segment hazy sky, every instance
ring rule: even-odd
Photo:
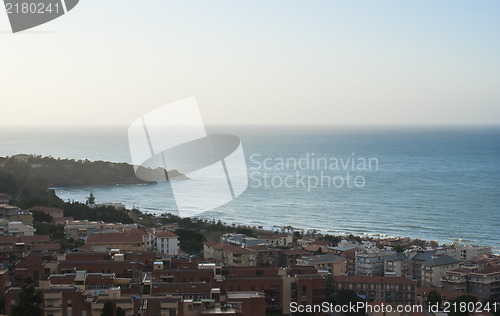
[[[0,11],[0,118],[3,125],[73,124],[128,124],[144,113],[164,104],[190,96],[197,97],[205,123],[259,123],[358,124],[466,123],[483,124],[500,124],[500,1],[482,1],[251,1],[81,0],[79,5],[63,17],[23,33],[11,34],[6,13]]]

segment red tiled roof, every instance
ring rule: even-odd
[[[479,271],[472,272],[471,274],[480,275],[485,275],[489,274],[500,273],[500,266],[486,266],[483,270]]]
[[[60,250],[60,244],[58,243],[42,243],[40,244],[33,244],[31,248],[33,252],[34,251],[53,250],[58,251],[56,250]]]
[[[311,252],[301,249],[295,248],[297,249],[288,249],[281,252],[283,254],[288,256],[293,255],[310,255],[311,253]]]
[[[320,245],[329,246],[333,243],[327,241],[321,240],[316,240],[312,242],[312,244],[316,245]]]
[[[86,244],[95,244],[118,243],[143,243],[143,236],[148,234],[138,229],[132,229],[121,233],[116,233],[100,234],[92,235],[88,236],[86,240]]]
[[[177,237],[179,236],[173,233],[174,232],[166,231],[162,231],[155,234],[156,237]]]
[[[204,242],[204,245],[217,249],[224,250],[234,253],[244,254],[248,254],[255,253],[253,250],[245,248],[234,246],[219,242]]]
[[[19,237],[19,241],[25,243],[26,245],[30,245],[36,243],[45,243],[50,241],[50,236],[48,235],[35,235],[31,236],[21,236]]]
[[[0,236],[0,244],[13,244],[18,242],[18,238],[13,236]]]

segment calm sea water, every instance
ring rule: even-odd
[[[255,126],[241,127],[210,127],[208,132],[223,132],[238,135],[241,139],[250,176],[249,188],[234,201],[204,214],[199,217],[220,219],[228,223],[241,223],[269,228],[289,225],[306,230],[310,229],[337,234],[349,233],[374,235],[407,236],[443,242],[459,241],[493,245],[498,253],[500,246],[500,127],[284,127]],[[3,127],[0,131],[0,156],[27,153],[50,155],[54,157],[130,162],[126,127],[92,128],[24,129]],[[57,188],[57,195],[66,200],[84,201],[91,191],[99,202],[121,202],[128,206],[155,213],[176,212],[175,203],[167,182],[153,185],[126,185],[99,187]],[[310,176],[312,181],[323,178],[324,184],[314,187],[303,186],[299,178]],[[363,159],[373,161],[371,168],[362,168]],[[350,188],[346,183],[347,172],[353,181]],[[335,185],[326,185],[325,179],[335,179]],[[280,159],[288,162],[288,169],[279,164]],[[313,156],[320,166],[312,166]],[[289,186],[279,184],[287,178]],[[350,167],[350,159],[354,159],[355,167]],[[340,185],[340,178],[344,178],[344,185]],[[293,166],[301,160],[303,165]],[[335,160],[339,169],[333,168]],[[342,162],[347,163],[347,167],[342,168]],[[189,179],[183,185],[189,186]]]

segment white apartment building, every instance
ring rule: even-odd
[[[18,221],[12,221],[14,222],[9,222],[7,226],[8,228],[8,234],[12,236],[34,236],[36,230],[34,227],[30,226]]]
[[[161,231],[153,234],[153,240],[154,250],[155,250],[165,256],[177,256],[179,251],[179,244],[178,235],[175,234],[169,231]]]
[[[355,258],[355,275],[374,276],[384,276],[384,264],[385,260],[390,258],[396,255],[396,251],[391,250],[387,249],[380,249],[376,247],[375,243],[369,242],[363,242],[363,246],[359,247],[356,251]]]
[[[452,246],[454,246],[456,250],[456,254],[454,258],[460,261],[469,261],[473,259],[480,258],[484,256],[490,256],[491,254],[491,247],[489,246],[467,245],[456,244]]]

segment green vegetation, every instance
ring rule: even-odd
[[[428,293],[427,298],[427,302],[428,306],[433,306],[437,305],[439,307],[441,306],[442,300],[441,295],[436,290],[432,290]]]
[[[325,281],[325,289],[326,301],[330,303],[334,303],[335,301],[335,281],[333,275],[330,274],[326,276]]]
[[[180,248],[184,251],[190,254],[196,255],[200,255],[203,249],[203,244],[206,240],[205,236],[198,232],[194,230],[182,229],[177,229],[174,233],[178,235],[180,243]]]
[[[119,222],[125,224],[130,224],[134,222],[128,215],[125,210],[117,210],[111,206],[97,206],[91,208],[85,204],[76,202],[72,203],[67,202],[62,204],[54,205],[64,210],[64,216],[70,216],[77,220],[82,220],[111,222]]]
[[[458,308],[461,304],[462,303],[466,305],[469,305],[466,303],[474,303],[478,302],[478,298],[474,296],[466,294],[464,294],[450,301],[452,307],[454,303],[456,303],[457,309],[451,308],[449,314],[448,312],[448,316],[468,316],[471,314],[467,311],[467,307],[463,312]]]
[[[342,290],[337,291],[335,298],[335,304],[344,306],[349,304],[356,305],[358,301],[359,302],[363,302],[363,299],[358,296],[355,291],[351,290],[342,289]],[[344,314],[347,316],[360,316],[365,314],[364,311],[359,311],[357,312],[348,312]]]
[[[21,291],[18,295],[18,300],[17,304],[10,308],[9,316],[24,316],[28,315],[32,316],[43,315],[43,309],[39,306],[42,302],[42,296],[40,291],[35,289],[35,285],[32,278],[30,276],[26,276],[23,281],[23,286],[22,284]]]
[[[114,312],[113,305],[111,301],[106,301],[103,306],[103,308],[101,312],[101,316],[114,316]]]
[[[10,157],[0,157],[0,167],[4,170],[12,172],[16,178],[24,179],[35,178],[42,187],[69,186],[108,185],[119,184],[124,184],[147,183],[137,178],[132,165],[125,163],[115,163],[111,162],[82,160],[64,159],[31,155],[18,155]]]
[[[51,223],[53,220],[52,216],[46,213],[39,211],[32,211],[33,219],[33,220],[35,224],[44,222],[49,223]]]

